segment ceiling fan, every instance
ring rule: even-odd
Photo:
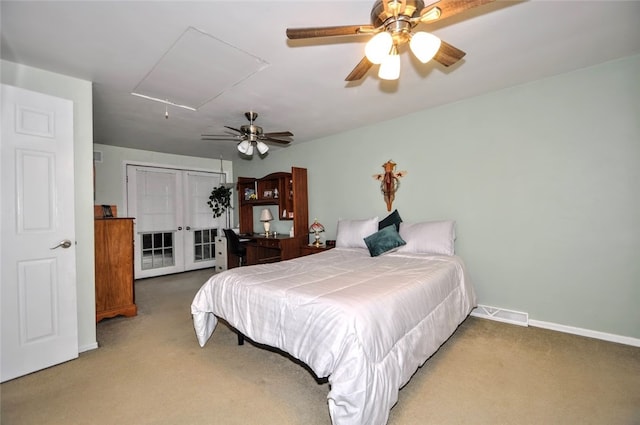
[[[229,140],[239,142],[238,147],[238,151],[249,156],[254,154],[254,145],[262,156],[267,152],[269,148],[266,143],[274,143],[287,145],[292,141],[279,139],[281,137],[289,138],[294,136],[290,131],[273,132],[265,133],[261,127],[254,124],[258,114],[254,112],[245,112],[245,116],[249,121],[249,125],[242,125],[239,129],[228,126],[224,127],[239,133],[237,134],[201,134],[202,140]]]
[[[466,10],[492,2],[496,0],[376,0],[371,11],[371,25],[351,25],[326,27],[288,28],[286,32],[288,39],[306,39],[310,38],[359,35],[374,35],[367,44],[365,50],[365,57],[360,61],[346,78],[345,81],[354,81],[363,78],[374,64],[380,64],[379,77],[383,79],[394,80],[399,78],[400,68],[399,46],[408,43],[412,52],[423,64],[433,59],[447,67],[459,61],[466,53],[426,32],[414,32],[415,27],[424,23],[430,23],[448,18]]]

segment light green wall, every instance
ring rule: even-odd
[[[93,147],[92,90],[92,83],[90,82],[2,60],[1,79],[2,83],[62,98],[71,99],[74,103],[74,151],[76,242],[77,240],[76,259],[76,268],[78,311],[78,342],[80,351],[97,348],[95,324],[95,290],[93,249],[94,245],[93,222],[92,154]]]
[[[167,166],[183,169],[192,169],[200,171],[208,171],[219,172],[221,164],[219,159],[202,158],[169,154],[98,144],[94,144],[94,150],[102,152],[102,163],[96,162],[95,167],[96,190],[94,202],[98,205],[117,205],[119,215],[123,216],[126,212],[125,204],[126,200],[125,183],[125,163],[133,163],[142,165]],[[222,160],[223,170],[227,175],[228,182],[233,181],[232,161]]]
[[[270,172],[289,170],[292,165],[309,168],[309,215],[325,225],[328,238],[334,238],[338,218],[384,217],[387,213],[377,182],[372,177],[389,158],[395,160],[398,170],[407,170],[394,202],[405,222],[454,218],[457,222],[456,252],[465,260],[482,304],[527,312],[530,319],[640,339],[640,213],[640,55],[476,97],[330,137],[271,152],[266,159],[234,160],[237,176],[260,177]]]

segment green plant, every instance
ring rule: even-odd
[[[222,216],[227,210],[231,208],[231,195],[232,191],[231,188],[228,188],[223,185],[220,185],[212,190],[211,194],[207,202],[208,206],[212,209],[214,218]]]

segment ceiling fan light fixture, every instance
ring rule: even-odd
[[[252,146],[248,140],[244,140],[240,143],[239,143],[237,147],[238,151],[244,154],[251,155],[253,152]],[[248,153],[249,149],[250,147],[251,149],[251,154]]]
[[[269,149],[268,145],[261,141],[258,141],[256,145],[257,149],[261,155],[264,155]]]
[[[384,31],[377,34],[368,41],[365,47],[365,55],[370,62],[374,64],[381,64],[388,55],[393,45],[393,38],[388,32]]]
[[[431,60],[439,50],[441,45],[441,41],[438,37],[426,32],[418,32],[413,34],[410,41],[410,48],[414,55],[423,63],[425,63]]]
[[[386,80],[395,80],[399,79],[400,73],[400,57],[398,53],[397,47],[394,45],[392,48],[390,53],[385,57],[380,66],[378,74],[379,78]]]

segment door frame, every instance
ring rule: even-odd
[[[124,211],[128,212],[129,208],[128,202],[128,193],[127,170],[128,166],[135,167],[145,167],[182,172],[186,173],[190,171],[194,172],[213,173],[223,174],[225,183],[229,181],[231,173],[227,170],[222,170],[222,173],[211,168],[177,166],[169,164],[165,164],[151,163],[142,161],[130,160],[123,160],[121,171],[122,174],[121,181],[123,189],[122,190]],[[182,271],[187,271],[194,268],[185,269]],[[137,238],[134,243],[138,243]],[[232,200],[232,208],[233,206],[233,198]],[[181,185],[184,185],[184,180]]]

